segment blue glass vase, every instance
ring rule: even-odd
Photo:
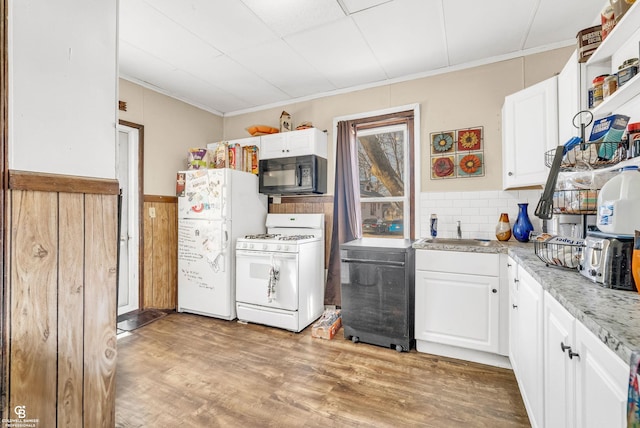
[[[528,242],[530,233],[534,229],[528,215],[528,203],[519,203],[519,212],[515,223],[513,227],[513,234],[516,239],[520,242]]]

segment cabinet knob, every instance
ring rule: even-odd
[[[580,357],[580,355],[579,354],[574,352],[570,349],[569,348],[568,355],[570,359],[573,359],[575,357],[579,359]]]
[[[516,304],[512,304],[512,308],[515,309],[519,308],[518,307]]]
[[[562,341],[561,344],[561,349],[563,353],[567,350],[569,350],[571,353],[571,346],[565,345]]]
[[[514,283],[518,283],[519,281],[519,279],[515,278],[514,279]]]
[[[513,172],[508,172],[508,176],[513,176]]]
[[[509,263],[507,263],[507,267],[511,267],[512,265]]]
[[[492,293],[495,293],[493,294],[497,293],[498,290],[494,288],[493,290],[492,288]]]

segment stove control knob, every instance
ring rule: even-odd
[[[287,245],[288,246],[284,246],[283,249],[284,251],[288,251],[289,250],[289,246]]]
[[[276,251],[277,249],[278,251],[282,249],[282,247],[279,243],[276,247]]]
[[[252,249],[253,249],[254,245],[255,244],[249,244],[249,248]]]
[[[267,250],[268,246],[267,244],[263,244],[262,248],[263,250]]]
[[[592,276],[596,276],[597,273],[595,269],[591,269],[589,272],[590,275]]]

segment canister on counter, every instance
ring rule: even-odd
[[[614,93],[617,89],[617,75],[613,74],[614,75],[609,75],[604,79],[603,88],[603,99],[607,98]]]
[[[624,61],[623,64],[618,67],[618,83],[617,81],[618,87],[622,86],[637,74],[638,70],[638,58],[631,58]]]
[[[593,81],[593,108],[600,104],[603,100],[603,87],[605,78],[609,75],[601,75],[596,77]]]

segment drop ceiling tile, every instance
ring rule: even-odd
[[[418,73],[447,66],[447,52],[445,43],[444,28],[441,18],[442,14],[441,4],[437,2],[426,2],[422,0],[397,0],[360,12],[352,17],[388,76],[391,78]]]
[[[344,17],[345,15],[342,9],[336,0],[280,0],[276,1],[254,0],[241,0],[245,4],[271,28],[281,36],[285,36],[322,25]]]
[[[119,47],[119,72],[122,76],[145,82],[163,89],[159,84],[163,76],[176,69],[173,65],[166,62],[133,45],[121,40]]]
[[[604,3],[599,0],[567,0],[560,2],[541,2],[534,19],[532,28],[524,45],[525,49],[537,47],[555,43],[559,41],[568,41],[575,40],[578,32],[584,29],[600,23],[599,10],[603,7]],[[567,21],[567,17],[571,17],[570,22]]]
[[[240,0],[190,0],[186,1],[164,0],[148,0],[153,7],[164,14],[211,46],[225,53],[278,38],[276,34],[255,14]]]
[[[450,65],[461,64],[517,51],[521,49],[536,7],[537,0],[514,0],[510,1],[492,0],[483,1],[480,6],[476,0],[460,0],[453,2],[443,1],[445,30],[447,35]]]
[[[150,6],[146,2],[139,0],[128,0],[121,3],[120,39],[129,43],[177,67],[186,66],[198,66],[203,62],[221,55],[219,51]]]
[[[365,10],[369,9],[382,4],[391,2],[393,0],[341,0],[347,9],[350,14],[353,14]]]
[[[263,79],[251,70],[245,68],[225,55],[215,59],[213,67],[209,68],[201,68],[196,70],[192,70],[196,76],[213,85],[224,88],[225,90],[241,99],[246,101],[252,106],[272,103],[289,99],[288,95]]]
[[[251,106],[248,102],[240,99],[221,88],[210,84],[180,70],[175,70],[163,76],[163,82],[170,92],[182,100],[204,108],[210,111],[214,111],[219,113],[247,108]]]
[[[265,80],[292,97],[301,97],[329,91],[336,89],[323,75],[282,40],[277,40],[238,51],[229,56],[234,60],[246,68],[251,70]]]
[[[383,80],[387,78],[363,37],[351,18],[345,18],[308,31],[295,34],[284,39],[288,44],[318,70],[325,75],[330,82],[339,88],[345,88]]]

